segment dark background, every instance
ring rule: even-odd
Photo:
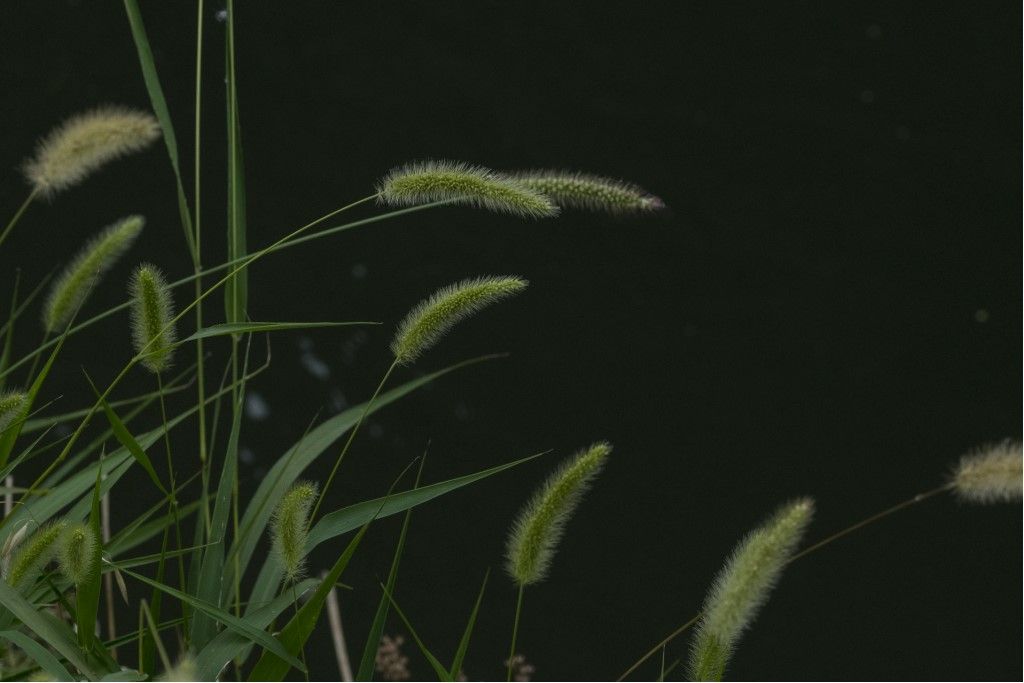
[[[738,538],[784,500],[814,494],[820,509],[811,541],[940,483],[959,455],[977,444],[1021,434],[1021,19],[1017,3],[730,3],[274,2],[239,2],[237,57],[252,246],[260,245],[371,190],[392,165],[419,158],[454,158],[499,168],[566,167],[631,179],[664,198],[671,211],[629,220],[569,211],[556,221],[526,222],[461,208],[426,212],[283,252],[253,267],[249,313],[256,320],[381,320],[381,328],[274,336],[274,368],[253,384],[270,417],[245,423],[247,489],[317,415],[366,398],[386,367],[393,325],[413,303],[442,284],[481,273],[517,273],[532,280],[528,293],[465,324],[396,382],[482,352],[509,351],[512,357],[458,373],[378,414],[358,439],[329,501],[330,509],[376,495],[432,439],[426,475],[432,482],[552,447],[554,455],[421,508],[414,518],[396,598],[443,660],[451,656],[485,569],[495,569],[466,668],[471,679],[501,676],[515,593],[499,569],[506,527],[520,505],[559,458],[600,437],[617,446],[611,464],[573,521],[548,581],[527,593],[520,643],[541,679],[614,678],[651,645],[695,613],[714,574]],[[737,653],[729,675],[735,679],[1020,679],[1021,667],[1021,507],[970,507],[941,496],[794,563]],[[6,2],[0,26],[0,204],[6,221],[26,192],[16,169],[36,138],[68,114],[105,102],[149,106],[120,2]],[[110,167],[51,203],[33,205],[0,256],[6,284],[19,263],[29,284],[66,260],[87,236],[124,213],[144,213],[150,225],[129,259],[151,259],[175,277],[189,273],[166,154],[157,148]],[[193,2],[141,2],[175,124],[189,188],[195,21]],[[223,27],[213,1],[206,12],[204,262],[223,257]],[[78,366],[109,380],[131,354],[125,319],[116,318],[73,340],[50,388],[68,410],[89,399]],[[396,537],[397,520],[376,525],[346,580],[355,587],[342,606],[353,655],[358,657]],[[337,676],[325,627],[309,650],[315,677]],[[125,262],[95,294],[94,310],[118,301],[132,263]],[[125,493],[114,501],[115,527],[130,520],[141,503]],[[428,665],[408,646],[414,676],[429,677]],[[303,357],[327,364],[328,380],[308,373]],[[25,323],[16,350],[25,353],[37,340]],[[313,568],[328,566],[341,542],[316,555]],[[150,379],[140,372],[123,391],[148,390]],[[225,347],[214,345],[211,367],[224,367]],[[670,648],[670,657],[686,656],[684,637]],[[333,454],[308,474],[322,480]]]

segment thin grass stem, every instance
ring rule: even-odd
[[[13,216],[7,224],[0,236],[0,244],[1,246],[39,192],[38,188],[32,190]]]
[[[510,682],[512,678],[519,626],[525,590],[525,584],[520,584],[518,589],[514,619],[509,656],[507,664],[507,681]]]

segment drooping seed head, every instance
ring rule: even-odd
[[[144,227],[145,219],[140,216],[128,216],[107,227],[86,244],[64,270],[51,287],[48,298],[44,306],[42,319],[45,330],[50,333],[58,332],[67,325],[102,277],[132,245]]]
[[[318,489],[316,484],[308,482],[300,482],[291,487],[284,496],[275,511],[271,524],[272,546],[283,568],[287,581],[294,581],[301,577],[305,563],[305,547],[308,534],[308,526],[310,510],[317,497]]]
[[[380,194],[380,202],[395,206],[407,206],[439,201],[447,201],[530,218],[552,217],[560,211],[550,198],[507,175],[482,167],[442,160],[418,162],[393,169],[378,183],[377,190]]]
[[[528,286],[528,282],[521,278],[509,276],[483,276],[462,281],[442,288],[412,309],[399,325],[390,348],[400,364],[409,364],[434,345],[457,323],[492,304],[521,292]]]
[[[27,579],[34,577],[56,554],[59,540],[67,525],[65,521],[61,520],[44,525],[38,529],[14,551],[6,578],[10,586],[17,587]]]
[[[952,484],[956,493],[962,500],[975,503],[1018,502],[1022,500],[1022,479],[1024,479],[1024,464],[1022,464],[1022,442],[1008,439],[999,443],[991,444],[975,450],[962,457],[952,477]]]
[[[545,578],[567,523],[587,490],[600,472],[612,450],[612,446],[606,442],[598,442],[580,451],[565,461],[554,471],[522,509],[511,528],[506,548],[506,569],[513,580],[521,586],[537,583]]]
[[[60,539],[58,558],[61,571],[77,586],[85,583],[88,578],[90,569],[98,554],[98,541],[92,528],[82,523],[78,523],[70,526],[65,530]]]
[[[534,170],[512,174],[513,178],[527,187],[551,198],[560,207],[606,212],[615,214],[657,211],[665,207],[662,200],[629,182],[578,172],[543,170]]]
[[[691,681],[721,680],[729,657],[740,635],[750,624],[766,601],[799,543],[813,515],[814,505],[811,498],[801,498],[785,505],[763,525],[748,534],[737,546],[723,568],[716,577],[704,603],[691,654],[690,665]]]
[[[16,391],[0,392],[0,434],[2,434],[9,426],[22,417],[22,413],[25,408],[27,396],[24,392]]]
[[[161,135],[159,124],[153,116],[145,112],[119,106],[104,106],[72,117],[56,128],[38,144],[35,155],[26,161],[23,168],[25,176],[38,194],[50,196],[75,185],[112,160],[145,149]]]
[[[131,325],[136,353],[143,356],[141,362],[146,368],[155,373],[159,373],[170,367],[173,354],[176,332],[171,322],[174,316],[173,305],[167,283],[159,269],[149,264],[142,264],[136,270],[130,282],[131,309]]]

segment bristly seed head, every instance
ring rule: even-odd
[[[785,505],[763,525],[748,534],[736,547],[724,567],[716,577],[703,606],[701,619],[697,627],[690,662],[690,680],[704,681],[721,680],[730,655],[740,635],[750,624],[766,601],[799,543],[813,515],[814,505],[811,498],[802,498]]]
[[[1024,477],[1024,462],[1022,462],[1022,446],[1020,441],[1007,439],[1001,442],[981,447],[962,457],[952,477],[953,489],[962,500],[975,503],[1021,502]]]
[[[0,434],[21,417],[28,396],[23,392],[17,391],[8,391],[0,393]]]
[[[395,206],[409,206],[438,201],[447,201],[530,218],[552,217],[558,214],[559,208],[545,195],[504,174],[482,167],[442,160],[418,162],[393,169],[379,182],[377,188],[381,202]]]
[[[43,310],[43,326],[48,333],[58,332],[68,324],[102,277],[134,243],[145,225],[145,218],[135,215],[124,218],[109,226],[94,237],[82,248],[53,284]]]
[[[35,156],[26,161],[23,168],[25,176],[36,192],[45,196],[51,196],[84,180],[89,174],[115,159],[145,149],[161,135],[159,124],[151,114],[123,107],[105,106],[72,117],[56,128],[38,144]]]
[[[271,525],[272,547],[282,566],[287,580],[293,583],[303,575],[305,562],[305,549],[308,533],[309,514],[318,492],[318,485],[308,482],[299,482],[292,486],[282,498],[274,513]]]
[[[583,496],[602,469],[613,448],[608,442],[598,442],[580,451],[565,461],[554,471],[520,512],[511,528],[506,547],[506,569],[513,580],[521,586],[537,583],[545,578],[566,525]]]
[[[390,348],[399,364],[409,364],[434,345],[457,323],[492,304],[521,292],[528,286],[528,282],[521,278],[509,276],[483,276],[462,281],[442,288],[412,309],[399,325]]]
[[[141,362],[146,368],[155,373],[159,373],[170,367],[176,336],[175,330],[171,322],[174,316],[173,305],[167,283],[159,269],[149,264],[142,264],[137,268],[130,282],[131,310],[131,325],[136,353],[143,356]]]
[[[512,174],[513,178],[527,187],[551,198],[562,208],[574,208],[595,211],[602,211],[615,214],[657,211],[665,207],[662,200],[629,182],[578,172],[543,170],[534,170]]]
[[[10,563],[10,570],[5,578],[11,586],[17,587],[26,579],[32,577],[42,569],[56,554],[58,541],[67,525],[65,521],[61,520],[42,526],[17,548]]]
[[[84,584],[88,579],[90,570],[98,555],[98,540],[95,533],[91,527],[80,522],[71,526],[62,534],[59,551],[59,563],[61,571],[77,586]]]

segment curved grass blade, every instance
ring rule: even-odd
[[[72,681],[76,680],[67,670],[59,660],[55,657],[41,644],[21,632],[8,630],[0,632],[0,638],[7,640],[24,652],[30,658],[38,664],[42,670],[49,674],[56,681]]]
[[[241,652],[249,645],[249,641],[233,631],[225,630],[218,634],[197,653],[195,659],[197,680],[215,680],[224,668]],[[290,590],[278,596],[268,603],[254,610],[246,616],[247,621],[257,628],[266,628],[284,611],[293,604],[292,590]],[[295,595],[301,597],[319,582],[315,579],[307,579],[294,586]]]
[[[179,341],[178,345],[197,340],[220,336],[237,335],[259,332],[269,332],[298,329],[306,329],[363,325],[378,325],[382,323],[369,321],[344,322],[257,322],[223,323],[205,327],[186,338]]]
[[[382,596],[372,623],[356,677],[356,681],[368,681],[372,679],[377,652],[384,628],[388,612],[389,602],[386,597]],[[404,547],[412,512],[411,507],[406,513],[387,580],[387,589],[393,592]],[[426,458],[425,452],[418,471],[414,488],[418,488]]]
[[[436,657],[431,653],[417,633],[411,623],[395,601],[388,588],[381,583],[381,587],[386,597],[390,602],[410,633],[421,652],[428,661],[438,677],[439,681],[453,681],[452,677]]]
[[[85,581],[76,586],[76,615],[78,626],[77,632],[80,644],[85,651],[91,651],[95,643],[102,650],[102,644],[96,643],[95,630],[99,608],[101,580],[100,560],[102,550],[100,546],[93,554],[85,573]],[[102,481],[100,474],[102,469],[98,468],[94,487],[88,524],[92,529],[97,544],[102,545],[100,511],[101,487]]]
[[[26,627],[51,646],[90,680],[95,680],[99,677],[92,665],[79,647],[74,635],[68,627],[47,612],[39,611],[5,582],[0,580],[0,603],[5,607]]]
[[[467,652],[472,634],[487,585],[490,571],[489,568],[486,573],[476,601],[470,615],[462,637],[459,644],[449,672],[450,680],[459,680],[464,659]]]
[[[190,253],[195,262],[197,256],[190,213],[181,177],[176,137],[166,101],[156,68],[140,9],[136,0],[124,0],[124,5],[137,51],[145,84],[154,112],[161,127],[170,162],[176,179],[178,205],[180,218]]]
[[[68,333],[66,329],[26,393],[26,398],[22,410],[22,416],[27,415],[31,409],[35,399],[50,371],[56,358],[59,354]],[[21,432],[24,422],[23,418],[15,418],[15,422],[7,427],[0,435],[0,468],[6,465],[11,451]]]
[[[199,600],[170,586],[155,581],[143,575],[121,567],[116,563],[111,563],[124,573],[174,598],[187,604],[194,609],[207,614],[219,622],[281,658],[291,666],[305,672],[305,667],[283,647],[282,643],[269,634],[251,625],[247,619],[238,618],[219,608],[204,601]]]
[[[237,556],[240,569],[244,573],[269,522],[274,506],[310,464],[356,424],[366,404],[358,404],[331,418],[310,431],[278,459],[260,483],[240,521],[240,538],[235,541],[227,557]],[[397,400],[447,374],[480,362],[504,357],[500,355],[487,355],[461,362],[408,382],[379,396],[370,408],[372,414]],[[254,593],[250,596],[250,601],[260,604],[270,599],[272,593]],[[233,571],[234,562],[228,562],[228,572]],[[270,585],[269,590],[275,589],[277,585]]]

